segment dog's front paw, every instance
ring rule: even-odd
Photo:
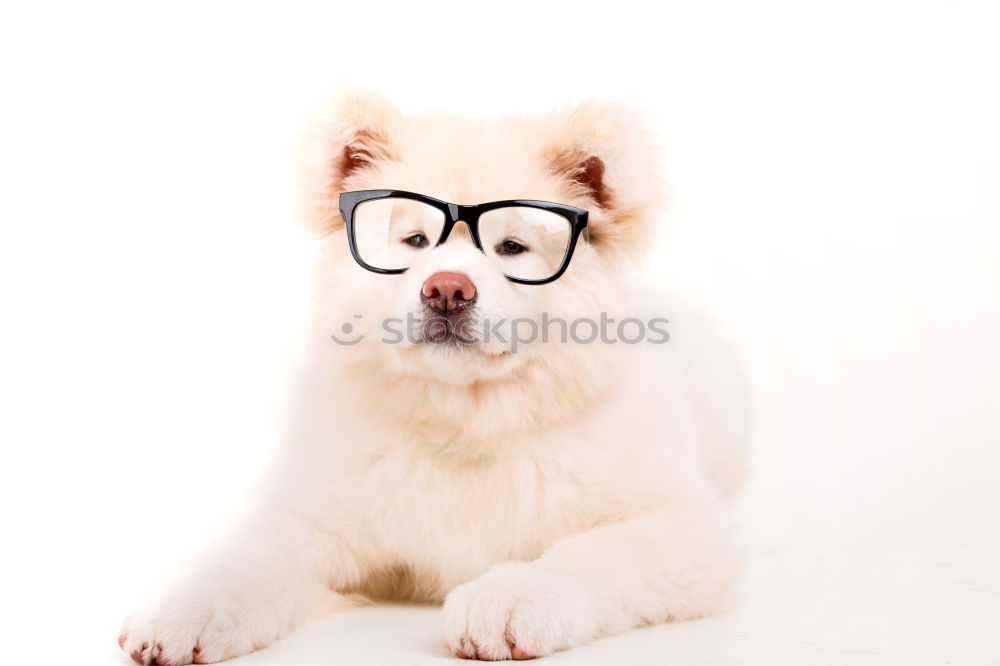
[[[268,644],[288,630],[276,612],[268,607],[252,608],[246,601],[219,590],[203,589],[196,592],[177,590],[152,601],[126,619],[119,638],[119,645],[136,663],[178,666],[194,663],[212,663],[243,655]]]
[[[584,588],[577,582],[556,572],[545,570],[528,563],[507,563],[493,568],[482,576],[451,591],[444,603],[444,633],[447,646],[458,657],[486,660],[527,659],[543,656],[583,643],[596,634],[596,624],[590,602]]]

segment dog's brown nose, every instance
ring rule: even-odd
[[[430,276],[424,283],[421,290],[421,300],[428,307],[441,314],[451,314],[462,310],[474,303],[476,296],[476,289],[470,279],[464,274],[453,272],[439,272]]]

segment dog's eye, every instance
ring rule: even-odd
[[[413,247],[418,248],[424,248],[428,246],[429,242],[426,237],[422,234],[415,234],[406,238],[405,238],[403,242]]]
[[[505,255],[516,255],[527,251],[528,248],[515,241],[508,239],[497,246],[496,250],[498,254]]]

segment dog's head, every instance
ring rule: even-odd
[[[317,294],[318,321],[353,354],[378,355],[383,368],[457,385],[468,385],[499,378],[560,353],[553,339],[537,329],[544,319],[570,322],[579,317],[593,317],[619,300],[625,288],[619,270],[648,245],[651,223],[664,204],[665,191],[656,166],[654,138],[641,114],[625,105],[594,100],[546,115],[474,118],[442,113],[404,114],[380,96],[362,90],[342,93],[321,113],[303,139],[303,221],[328,238],[321,264],[321,285]],[[342,192],[373,190],[405,190],[463,206],[517,198],[553,202],[587,210],[590,221],[564,274],[550,284],[529,285],[512,282],[499,254],[530,267],[532,261],[542,261],[539,245],[529,251],[509,244],[500,235],[477,248],[464,221],[458,221],[445,243],[435,246],[440,222],[407,219],[395,241],[417,249],[403,274],[381,274],[363,269],[352,257],[339,200]],[[518,246],[532,245],[534,239],[517,238]],[[405,205],[392,214],[407,215]]]

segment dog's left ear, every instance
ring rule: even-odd
[[[339,211],[339,193],[352,189],[352,178],[370,170],[377,169],[381,162],[398,159],[398,140],[401,114],[393,104],[377,93],[362,88],[342,88],[334,95],[329,103],[321,107],[300,140],[299,153],[299,181],[301,185],[299,219],[308,227],[321,233],[325,233],[344,225]]]
[[[626,103],[590,99],[566,111],[555,112],[549,118],[543,135],[549,137],[540,155],[547,167],[562,180],[569,193],[589,211],[589,226],[591,242],[605,251],[631,253],[647,245],[654,220],[666,211],[667,189],[658,165],[659,137],[651,128],[652,124],[644,112]]]

